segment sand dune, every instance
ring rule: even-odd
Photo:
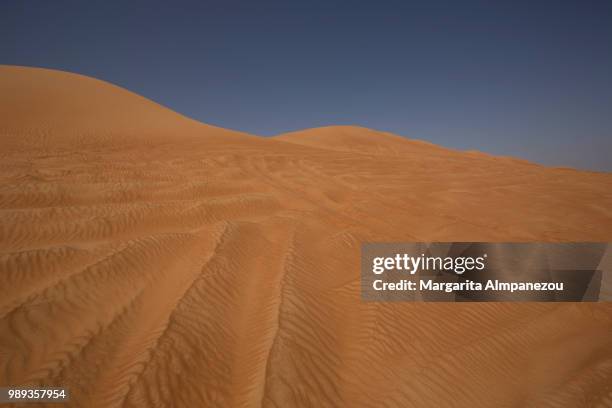
[[[355,127],[326,127],[266,139],[201,124],[110,84],[82,76],[43,69],[0,66],[0,385],[63,385],[72,389],[71,407],[176,407],[553,407],[612,406],[612,304],[408,304],[362,303],[359,296],[359,249],[362,241],[612,241],[612,174],[543,167],[519,160],[455,151],[377,131]]]

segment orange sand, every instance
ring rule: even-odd
[[[361,303],[359,293],[360,242],[368,241],[612,241],[612,174],[544,167],[515,159],[455,151],[373,130],[349,126],[312,129],[266,139],[201,124],[118,87],[86,77],[50,70],[0,66],[0,386],[36,384],[69,386],[74,407],[336,407],[612,407],[612,304],[410,304]]]

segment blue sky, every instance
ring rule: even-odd
[[[366,126],[461,149],[475,149],[496,154],[516,156],[546,164],[612,171],[612,2],[606,1],[515,1],[339,2],[155,1],[105,2],[4,0],[0,4],[0,63],[46,67],[89,75],[123,86],[184,114],[207,123],[265,136],[316,126],[346,124]]]

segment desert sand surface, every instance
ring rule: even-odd
[[[361,242],[420,241],[612,241],[612,174],[544,167],[521,160],[453,150],[373,130],[349,126],[326,127],[265,138],[209,126],[184,117],[142,97],[100,80],[52,70],[1,66],[0,77],[0,386],[51,385],[70,387],[73,407],[612,407],[612,304],[540,303],[365,303],[360,300],[359,260]]]

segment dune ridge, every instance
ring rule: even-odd
[[[359,296],[359,258],[361,241],[611,241],[612,233],[612,174],[543,167],[519,160],[456,151],[360,127],[328,127],[263,138],[198,123],[112,84],[78,75],[43,69],[0,66],[0,385],[54,385],[70,387],[72,407],[208,407],[583,407],[612,407],[612,304],[531,303],[457,304],[363,303]]]

